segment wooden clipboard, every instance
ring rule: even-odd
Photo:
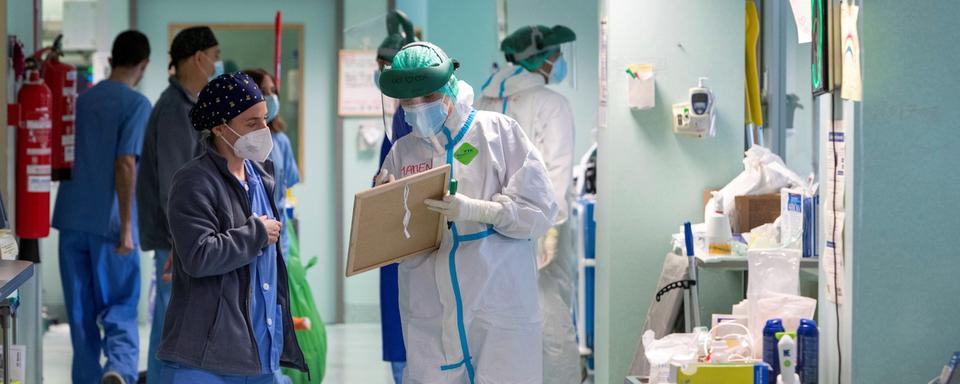
[[[355,196],[347,263],[346,276],[351,276],[397,262],[409,257],[418,255],[438,249],[440,244],[444,221],[440,214],[427,209],[424,199],[442,199],[447,192],[450,175],[450,165],[445,165],[435,169],[405,178],[358,193]],[[410,216],[408,224],[404,227],[404,216],[409,211]]]

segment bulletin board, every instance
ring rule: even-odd
[[[374,74],[378,69],[376,58],[376,50],[339,50],[338,93],[338,114],[342,117],[365,117],[382,116],[383,110],[381,93],[374,81]]]
[[[443,218],[439,213],[429,210],[423,200],[428,199],[441,200],[447,192],[450,170],[449,164],[444,166],[383,185],[356,194],[354,204],[346,272],[347,277],[397,262],[409,257],[423,254],[439,248],[444,222]],[[409,212],[408,220],[404,219]]]

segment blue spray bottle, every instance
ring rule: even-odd
[[[816,322],[810,319],[801,319],[800,324],[797,330],[798,346],[797,352],[798,360],[797,371],[800,377],[801,384],[814,384],[818,382],[818,330]]]
[[[770,366],[773,371],[768,380],[768,384],[774,384],[780,372],[778,341],[775,334],[785,332],[781,319],[768,319],[763,330],[763,361]]]

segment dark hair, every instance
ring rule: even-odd
[[[119,34],[115,39],[112,46],[111,57],[111,68],[124,67],[130,67],[135,66],[148,59],[150,55],[150,45],[146,36],[141,32],[134,30],[128,30]]]
[[[257,67],[256,69],[249,69],[242,71],[246,74],[251,77],[260,89],[263,90],[263,85],[265,78],[270,78],[276,85],[276,79],[266,71]],[[285,122],[279,114],[270,123],[269,121],[268,126],[272,132],[286,132],[287,126]]]

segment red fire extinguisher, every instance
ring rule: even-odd
[[[53,101],[51,112],[52,132],[53,136],[52,143],[52,180],[57,181],[70,179],[75,156],[75,130],[74,123],[77,92],[77,72],[75,66],[61,62],[60,57],[62,53],[62,34],[55,39],[52,46],[37,52],[33,57],[38,60],[42,59],[43,53],[47,52],[47,57],[42,61],[41,72],[45,83],[52,93]]]
[[[15,123],[17,135],[16,142],[16,233],[18,237],[26,239],[38,239],[48,236],[50,227],[50,194],[52,150],[51,145],[52,127],[51,114],[53,98],[50,90],[43,82],[37,69],[33,68],[27,71],[27,78],[18,94],[18,104],[9,106],[8,110],[11,121]]]

